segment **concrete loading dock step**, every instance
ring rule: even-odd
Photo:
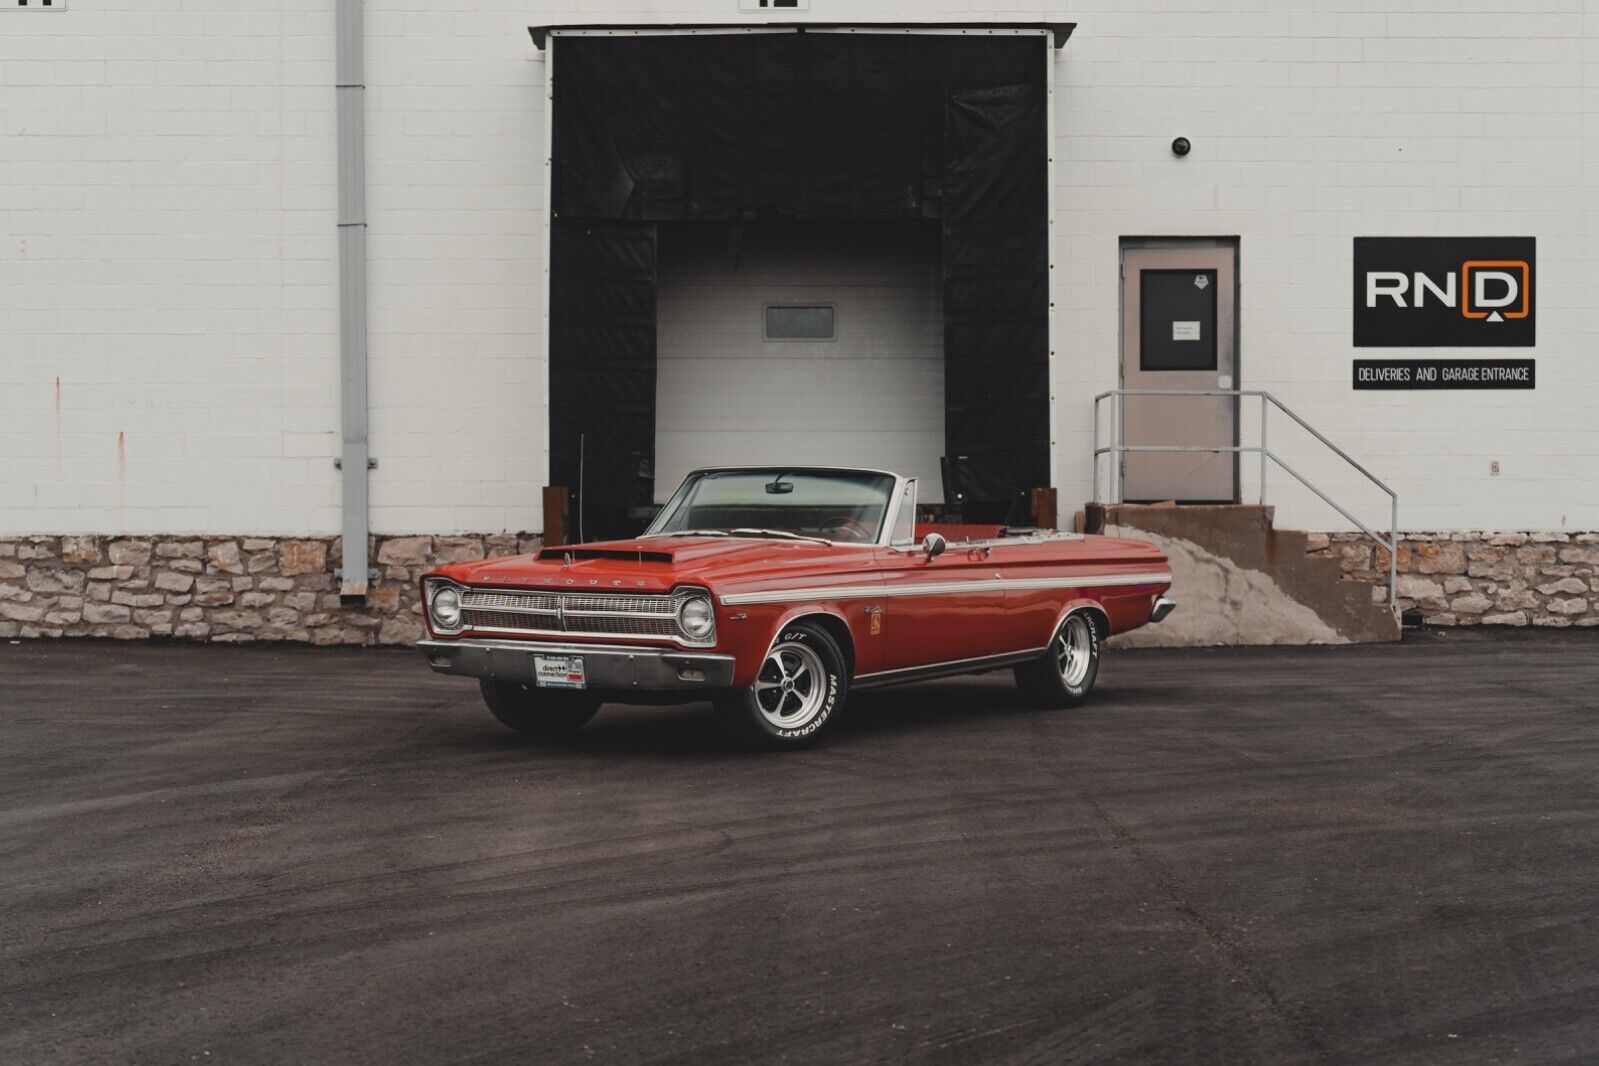
[[[1386,602],[1386,590],[1365,582],[1344,579],[1338,560],[1308,555],[1307,533],[1273,528],[1274,508],[1255,505],[1185,505],[1089,504],[1084,511],[1088,532],[1146,538],[1160,545],[1172,560],[1173,594],[1182,607],[1160,625],[1117,639],[1134,646],[1165,646],[1366,643],[1399,640],[1400,622]]]

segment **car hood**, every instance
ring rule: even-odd
[[[873,545],[833,545],[773,538],[649,537],[546,548],[538,553],[451,564],[433,573],[472,586],[544,586],[664,592],[684,583],[708,583],[815,569],[820,565],[849,567],[852,561],[865,568],[872,564]]]

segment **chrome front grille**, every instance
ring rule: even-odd
[[[591,611],[611,613],[620,612],[645,614],[668,613],[675,616],[680,597],[675,595],[611,595],[601,594],[564,594],[561,598],[565,601],[566,611]]]
[[[527,593],[515,592],[509,593],[469,590],[464,593],[464,606],[482,608],[510,608],[516,610],[530,610],[556,612],[560,598],[556,593],[531,592]]]
[[[473,628],[483,628],[512,631],[519,630],[554,630],[555,626],[541,623],[536,615],[488,610],[464,609],[464,618],[467,626]]]
[[[463,594],[463,617],[466,628],[504,632],[566,633],[575,635],[616,636],[667,639],[686,644],[696,644],[683,637],[677,625],[678,609],[684,593],[653,595],[464,589]]]

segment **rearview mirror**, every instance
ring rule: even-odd
[[[930,561],[943,554],[947,546],[946,539],[940,534],[936,532],[930,532],[923,538],[922,547],[926,557]]]

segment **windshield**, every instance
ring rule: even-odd
[[[848,471],[791,471],[776,468],[761,470],[713,471],[694,475],[681,487],[648,530],[646,535],[666,535],[696,532],[731,535],[820,538],[831,541],[862,543],[877,542],[895,482],[891,475]]]

